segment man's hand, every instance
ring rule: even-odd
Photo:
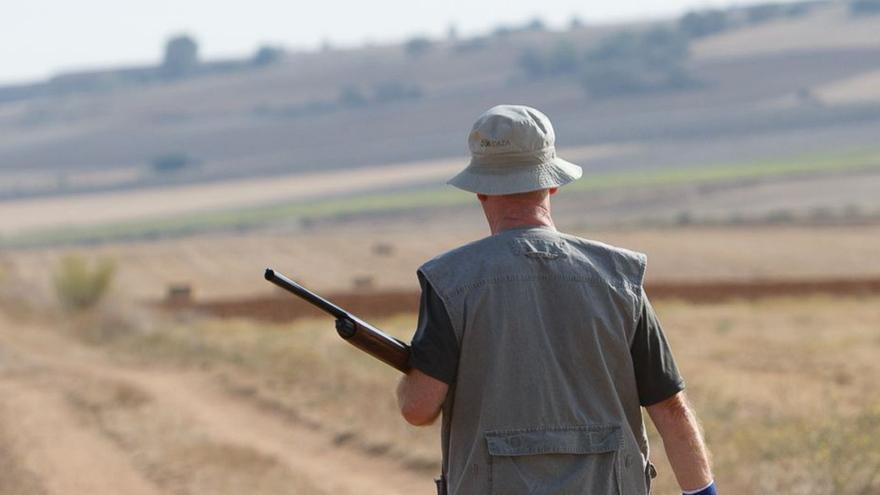
[[[713,480],[709,460],[708,452],[705,446],[699,424],[695,415],[691,409],[683,392],[680,392],[672,397],[646,408],[653,422],[661,436],[667,456],[680,486],[686,492],[697,491],[709,485]]]
[[[432,424],[439,414],[449,388],[447,384],[429,376],[416,369],[412,369],[409,373],[402,378],[397,389],[398,404],[402,415],[406,421],[415,426],[422,426]]]

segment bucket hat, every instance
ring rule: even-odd
[[[531,107],[519,105],[498,105],[480,115],[467,138],[472,160],[465,169],[447,182],[449,184],[466,191],[490,195],[514,194],[561,186],[580,178],[582,174],[581,167],[557,157],[555,147],[555,134],[551,123],[545,114]]]

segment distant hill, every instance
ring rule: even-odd
[[[682,19],[640,24],[574,27],[564,32],[547,31],[538,26],[504,30],[471,39],[414,39],[400,45],[303,53],[274,54],[270,64],[247,60],[207,62],[185,77],[161,78],[157,68],[135,68],[62,75],[48,82],[0,89],[0,199],[49,194],[68,194],[363,167],[465,155],[465,133],[478,113],[498,103],[524,103],[540,108],[553,118],[561,146],[638,143],[638,152],[583,163],[591,170],[632,169],[790,154],[793,133],[804,136],[796,151],[805,152],[873,145],[880,130],[880,96],[869,82],[880,66],[880,16],[855,16],[844,3],[806,3],[793,6],[726,10],[722,27],[688,34],[687,75],[694,84],[675,90],[596,98],[585,89],[578,70],[534,78],[523,67],[524,53],[551,54],[564,43],[576,64],[613,35],[625,32],[638,33],[657,28],[682,30]]]

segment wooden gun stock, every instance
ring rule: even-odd
[[[359,349],[404,373],[409,372],[409,346],[403,342],[385,333],[351,314],[327,300],[310,291],[283,275],[271,269],[265,269],[265,279],[274,284],[294,294],[336,318],[336,329],[340,337]]]

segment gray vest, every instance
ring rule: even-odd
[[[420,270],[444,302],[460,347],[458,375],[443,407],[444,464],[450,495],[583,495],[644,495],[650,490],[646,478],[648,451],[630,349],[641,308],[640,299],[646,256],[539,227],[508,230],[442,254],[423,265]]]

